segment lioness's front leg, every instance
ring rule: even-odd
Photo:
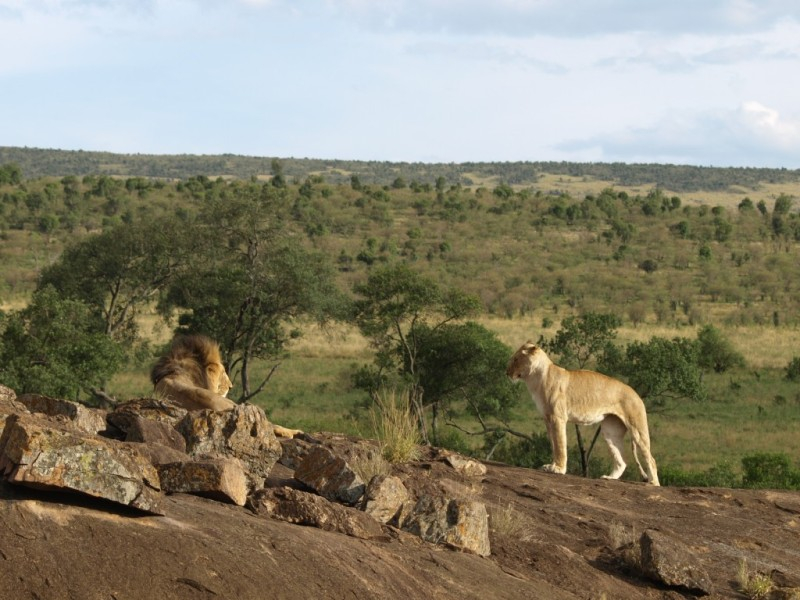
[[[553,473],[562,474],[566,473],[567,455],[566,429],[567,423],[566,419],[562,419],[550,414],[545,419],[548,433],[551,443],[553,455],[553,462],[542,467],[542,470]]]

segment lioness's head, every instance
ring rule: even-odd
[[[506,373],[509,378],[515,382],[519,381],[528,377],[535,372],[536,369],[549,361],[544,351],[531,341],[528,341],[519,348],[511,358]]]

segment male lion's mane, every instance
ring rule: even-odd
[[[150,376],[155,392],[164,398],[190,410],[209,409],[219,411],[231,410],[237,405],[225,396],[232,385],[222,361],[218,344],[209,338],[201,335],[177,336],[173,341],[168,352],[158,360],[151,370]],[[282,437],[292,437],[303,432],[272,424],[275,434]]]

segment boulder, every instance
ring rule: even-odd
[[[128,430],[132,421],[141,418],[168,424],[174,427],[189,413],[186,409],[169,401],[152,398],[137,398],[118,404],[113,412],[108,413],[107,418],[108,422],[124,432]]]
[[[277,439],[263,409],[254,405],[244,404],[227,411],[216,411],[206,410],[189,412],[177,425],[177,429],[186,441],[187,452],[193,457],[212,456],[236,458],[242,461],[251,490],[260,489],[282,452],[280,443]]]
[[[474,501],[451,499],[426,494],[422,496],[408,513],[402,516],[400,525],[402,529],[420,536],[424,540],[435,543],[445,543],[457,548],[469,551],[482,556],[490,556],[490,549],[488,515],[485,504]]]
[[[381,523],[389,524],[396,520],[403,506],[409,499],[409,492],[399,477],[388,475],[377,475],[371,479],[365,491],[362,507],[363,511]]]
[[[157,466],[163,492],[170,493],[190,493],[238,505],[244,506],[247,498],[248,490],[247,480],[241,464],[237,459],[217,458],[219,459],[194,460],[164,464]]]
[[[25,406],[16,401],[16,393],[12,389],[0,384],[0,436],[2,436],[3,431],[7,418],[13,414],[26,413],[28,412]]]
[[[684,588],[693,593],[710,594],[712,590],[711,580],[707,572],[703,569],[697,556],[689,547],[672,537],[654,530],[646,530],[641,536],[639,541],[640,549],[640,563],[643,574],[655,581],[670,587]]]
[[[0,473],[10,482],[37,488],[69,490],[104,499],[151,513],[160,514],[159,476],[152,464],[131,445],[86,434],[39,416],[17,414],[8,418],[0,443]]]
[[[336,455],[331,450],[319,445],[311,448],[307,453],[295,471],[294,477],[298,480],[329,500],[335,501],[350,505],[355,505],[363,495],[365,490],[365,485],[359,476],[344,459]]]
[[[92,434],[96,434],[106,430],[106,414],[104,410],[93,409],[79,403],[37,394],[24,394],[17,397],[17,401],[25,406],[29,412],[42,414],[54,417],[61,417],[67,420],[75,427],[81,431]]]
[[[487,471],[487,469],[485,465],[475,460],[467,458],[458,454],[449,454],[445,456],[444,461],[450,466],[462,475],[469,477],[481,477],[485,475]]]
[[[317,495],[285,487],[285,488],[264,489],[256,492],[249,499],[248,506],[257,514],[282,520],[291,523],[316,527],[323,530],[336,532],[361,539],[371,539],[383,536],[382,527],[376,520],[359,510],[331,502]]]

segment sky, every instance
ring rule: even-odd
[[[698,166],[800,168],[800,0],[0,0],[0,145],[149,154],[233,154],[255,156],[406,162],[564,161],[689,164]]]

